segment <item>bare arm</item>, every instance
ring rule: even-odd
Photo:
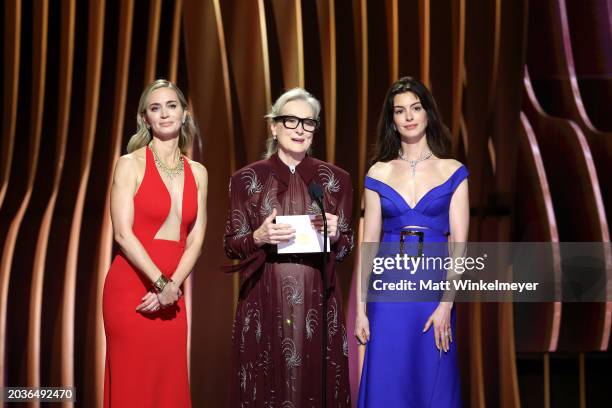
[[[181,285],[191,272],[201,253],[202,246],[204,241],[207,219],[207,211],[206,204],[207,200],[208,176],[206,168],[198,162],[192,167],[197,186],[197,196],[198,208],[196,220],[186,240],[186,247],[177,267],[171,279],[179,286]]]
[[[134,234],[132,229],[134,218],[134,206],[133,199],[137,189],[137,177],[138,169],[135,157],[123,156],[118,161],[115,168],[111,190],[111,200],[110,205],[114,236],[115,240],[127,258],[151,283],[156,281],[162,273],[151,259],[142,244]]]
[[[369,189],[365,189],[365,210],[362,243],[371,243],[366,246],[360,245],[357,259],[355,263],[356,272],[358,277],[356,284],[357,315],[366,315],[366,303],[362,293],[362,282],[368,282],[371,271],[371,266],[373,257],[378,249],[374,243],[380,242],[380,237],[382,226],[382,218],[379,194]],[[362,259],[369,263],[370,267],[362,268]],[[367,275],[363,276],[363,270],[367,271]],[[368,253],[361,253],[365,248]]]

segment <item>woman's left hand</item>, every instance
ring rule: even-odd
[[[142,313],[154,313],[158,311],[161,307],[156,293],[152,292],[147,292],[147,294],[141,298],[142,303],[137,306],[136,311]]]
[[[331,243],[335,243],[339,239],[338,220],[338,216],[326,212],[328,236]],[[323,233],[324,225],[323,220],[321,215],[316,215],[311,222],[313,226],[318,232]]]
[[[439,350],[449,351],[452,340],[452,333],[450,324],[450,320],[452,305],[450,302],[441,302],[439,304],[426,323],[423,329],[424,334],[433,324],[434,328],[434,335],[436,346]]]

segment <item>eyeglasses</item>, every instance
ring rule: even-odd
[[[284,127],[288,129],[296,129],[301,122],[303,130],[309,132],[313,132],[317,129],[319,125],[319,121],[315,119],[307,118],[299,118],[294,116],[286,115],[281,115],[273,118],[273,120],[277,122],[282,121]]]

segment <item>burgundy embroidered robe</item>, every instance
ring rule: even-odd
[[[232,407],[320,407],[322,398],[321,374],[322,304],[321,254],[298,254],[295,259],[288,261],[276,255],[276,246],[266,245],[259,248],[254,244],[253,233],[276,207],[278,215],[318,214],[318,207],[309,197],[308,186],[313,181],[323,185],[325,211],[338,216],[339,239],[331,246],[327,271],[330,293],[328,304],[327,407],[350,407],[350,392],[348,374],[348,335],[342,308],[342,298],[334,271],[336,262],[342,261],[352,250],[354,241],[351,220],[353,191],[349,174],[338,167],[307,156],[298,164],[294,175],[276,154],[267,159],[251,164],[236,172],[230,180],[230,207],[224,239],[224,247],[229,258],[241,260],[239,264],[229,269],[240,273],[240,297],[233,326],[233,352],[230,385],[230,401]]]

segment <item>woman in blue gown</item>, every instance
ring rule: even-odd
[[[378,138],[375,155],[365,180],[365,208],[363,242],[378,247],[379,255],[383,252],[414,251],[410,255],[432,254],[453,257],[462,256],[468,235],[469,213],[467,170],[461,163],[450,158],[451,143],[448,131],[441,122],[437,107],[429,90],[418,80],[405,76],[392,85],[387,94],[378,124]],[[438,282],[452,278],[453,270],[418,270],[412,274],[390,271],[380,274],[364,274],[358,281],[355,335],[360,344],[367,344],[360,385],[358,408],[461,407],[460,386],[456,343],[452,341],[455,325],[455,309],[449,292],[434,292],[435,298],[420,298],[397,291],[372,290],[372,282],[380,289],[381,282],[398,282],[403,279],[415,282],[426,279]]]

